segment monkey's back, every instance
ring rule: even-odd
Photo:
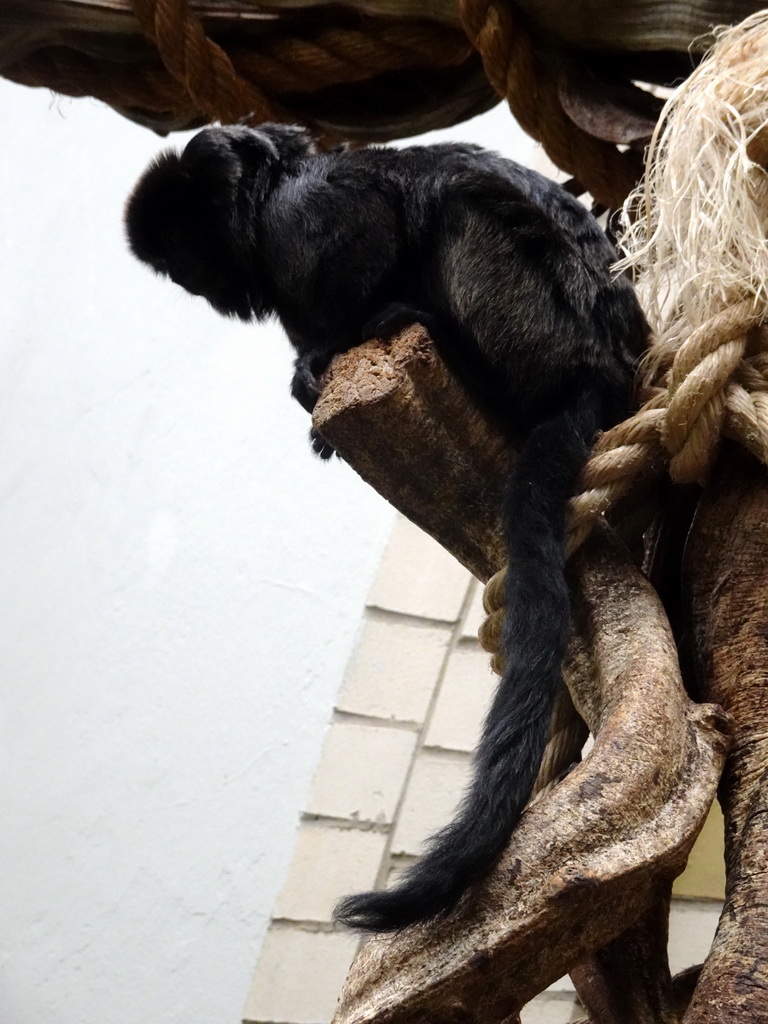
[[[522,431],[560,406],[574,386],[591,377],[606,395],[606,422],[617,418],[626,405],[635,360],[645,345],[647,328],[630,283],[610,272],[617,255],[592,215],[560,186],[533,171],[473,145],[445,144],[394,149],[381,147],[308,156],[272,201],[272,236],[278,240],[267,261],[286,290],[279,312],[297,349],[310,334],[339,335],[339,350],[363,339],[355,336],[383,308],[396,304],[424,314],[443,357],[475,395],[508,426]],[[313,254],[309,262],[296,256],[297,250]],[[301,239],[291,247],[284,237]]]
[[[616,400],[606,400],[606,422],[622,415],[631,385],[633,366],[646,344],[648,327],[629,281],[611,271],[617,255],[589,210],[556,183],[510,160],[474,146],[449,144],[400,150],[372,149],[350,154],[374,178],[383,172],[401,194],[403,230],[408,238],[408,281],[414,306],[421,308],[426,294],[445,330],[435,339],[450,364],[460,361],[464,370],[468,351],[474,349],[488,373],[473,372],[486,403],[489,399],[506,421],[511,417],[523,427],[556,409],[576,381],[591,378]]]

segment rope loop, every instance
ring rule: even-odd
[[[559,778],[579,756],[589,731],[575,709],[566,686],[562,686],[556,700],[549,728],[549,736],[533,791],[531,802],[541,797]],[[483,648],[492,654],[491,667],[500,676],[503,671],[503,661],[501,653],[501,635],[505,613],[505,570],[500,570],[487,582],[483,595],[483,605],[488,617],[481,625],[478,635]]]
[[[209,123],[311,122],[305,98],[332,87],[374,83],[381,75],[437,71],[474,65],[472,48],[464,32],[456,25],[408,17],[379,17],[362,15],[355,21],[336,24],[331,16],[303,22],[274,13],[269,32],[245,32],[225,48],[208,36],[205,25],[188,0],[130,0],[130,8],[149,46],[136,53],[133,28],[115,32],[115,48],[79,48],[76,31],[72,45],[53,45],[43,37],[40,46],[6,58],[2,63],[2,75],[25,85],[46,87],[71,96],[95,96],[132,119],[169,130]],[[328,126],[341,116],[345,125],[350,115],[345,105],[343,116],[336,111],[337,100],[328,100],[334,116],[319,111],[317,126],[324,125],[322,141],[337,143],[342,137]],[[226,18],[226,5],[218,5],[210,24],[232,24]]]

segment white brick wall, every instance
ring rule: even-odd
[[[449,820],[466,782],[471,758],[495,681],[475,636],[482,618],[481,587],[437,544],[405,520],[399,518],[370,594],[358,646],[348,666],[297,840],[286,884],[275,905],[273,921],[260,957],[245,1012],[247,1024],[323,1024],[330,1019],[344,978],[358,941],[331,923],[332,904],[342,895],[391,882],[416,857],[426,836]],[[713,900],[680,899],[673,908],[670,942],[673,972],[703,959],[711,941],[721,904]],[[520,1024],[564,1024],[583,1015],[567,976],[539,996],[523,1012]],[[694,854],[695,877],[678,881],[678,889],[687,896],[722,894],[722,868],[713,867],[711,851]],[[716,823],[705,830],[709,851],[720,827]]]
[[[450,624],[433,624],[423,621],[392,616],[369,609],[357,650],[348,668],[337,703],[337,710],[352,714],[393,721],[408,722],[421,725],[425,720],[434,689],[441,672],[452,633]]]
[[[337,722],[332,723],[323,751],[307,807],[309,813],[320,817],[381,824],[392,823],[417,742],[417,734],[409,728],[380,727],[370,722]]]

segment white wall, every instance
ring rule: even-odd
[[[5,144],[0,155],[0,821],[0,1024],[233,1024],[238,1019],[271,905],[283,879],[297,820],[368,587],[388,532],[392,511],[341,463],[319,464],[305,445],[306,416],[288,397],[291,355],[279,329],[230,323],[130,259],[122,239],[121,211],[130,186],[163,141],[92,101],[72,101],[0,82]],[[502,108],[452,135],[493,143],[519,136]]]

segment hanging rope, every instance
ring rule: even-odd
[[[581,757],[581,752],[588,735],[588,729],[575,708],[569,692],[563,685],[557,696],[549,726],[549,735],[532,793],[531,803],[543,796]],[[491,654],[491,669],[500,676],[503,671],[503,660],[501,654],[501,634],[505,610],[505,597],[504,590],[505,572],[501,571],[493,576],[486,585],[483,595],[483,603],[487,617],[481,625],[478,634],[481,646]]]
[[[636,184],[642,171],[642,163],[638,154],[622,152],[613,145],[593,137],[573,123],[565,112],[560,101],[556,74],[546,63],[523,19],[514,6],[506,0],[460,0],[459,11],[466,33],[481,56],[487,77],[500,96],[505,97],[516,120],[525,131],[542,144],[548,155],[558,167],[577,178],[592,194],[597,201],[611,208],[619,207]]]
[[[259,95],[304,95],[332,84],[339,85],[365,81],[382,72],[413,68],[439,68],[462,64],[471,50],[465,39],[453,30],[421,24],[375,22],[362,29],[330,27],[305,37],[277,36],[259,42],[255,50],[242,49],[232,54],[231,64],[238,79],[247,79]],[[102,61],[76,50],[41,50],[3,72],[26,85],[42,85],[68,95],[93,95],[115,106],[169,109],[183,113],[200,112],[182,81],[157,68]],[[267,100],[269,116],[275,119],[284,106]],[[209,101],[205,105],[218,113],[211,118],[224,122],[225,111]],[[255,99],[239,97],[237,109],[246,109]]]

